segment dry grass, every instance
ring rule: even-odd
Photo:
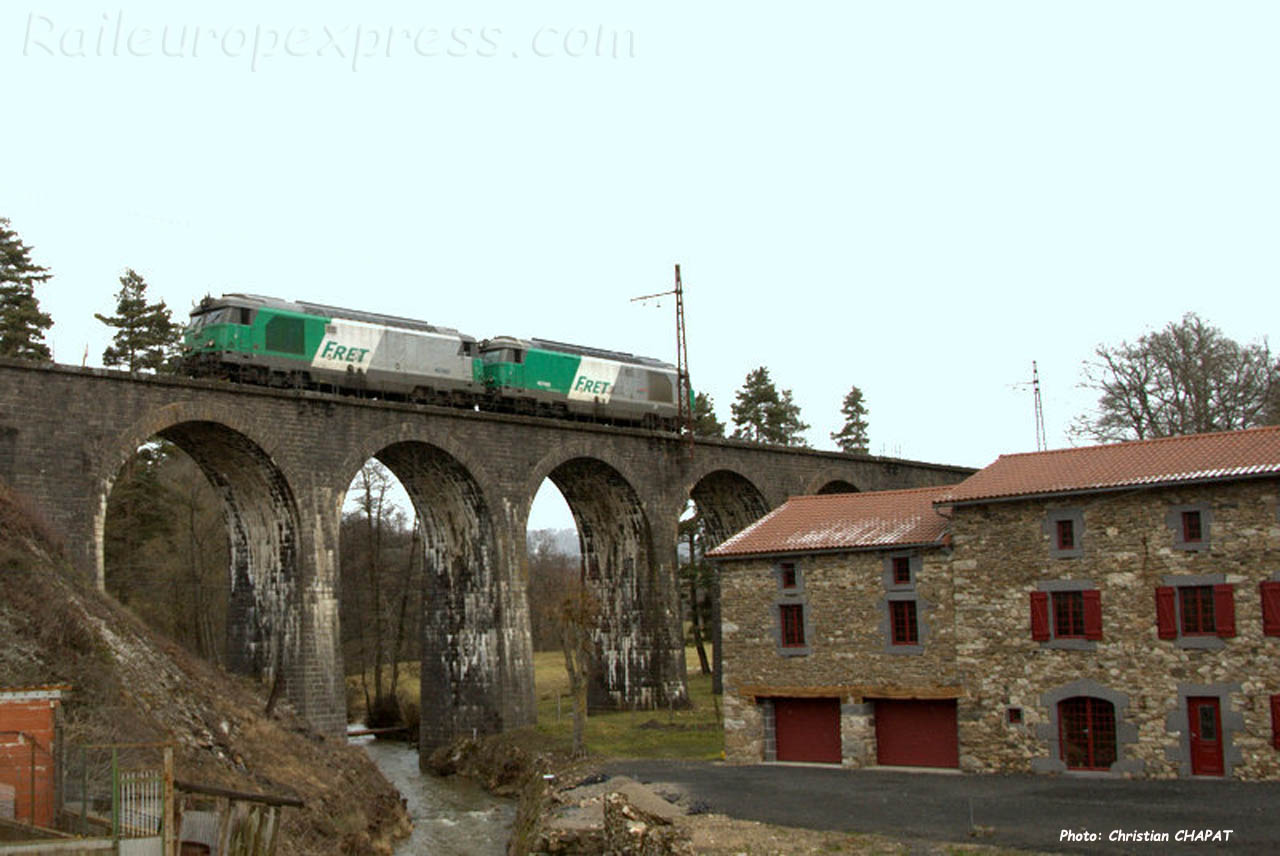
[[[716,759],[722,756],[723,739],[718,698],[711,694],[711,677],[694,673],[687,679],[692,706],[686,710],[630,711],[598,713],[589,715],[585,731],[586,747],[592,755],[604,758]],[[534,656],[534,673],[537,709],[537,725],[510,733],[513,740],[528,749],[566,756],[571,748],[572,716],[564,658],[561,652],[536,652]],[[397,693],[402,703],[417,704],[420,690],[418,663],[402,663]],[[359,675],[347,677],[350,719],[363,719],[364,696]],[[697,663],[696,652],[688,649],[686,662]],[[372,687],[372,677],[370,673],[366,678]]]
[[[689,709],[606,712],[589,715],[585,730],[585,742],[591,755],[612,758],[714,759],[722,756],[723,739],[718,698],[711,693],[711,678],[694,672],[687,679],[691,703]],[[538,715],[536,730],[552,747],[565,751],[571,746],[572,718],[567,676],[562,654],[555,652],[535,653],[535,681]],[[686,653],[686,662],[697,663],[696,653],[690,648]]]

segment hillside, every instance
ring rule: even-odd
[[[73,688],[64,710],[66,743],[113,743],[167,740],[175,743],[177,778],[222,787],[295,796],[306,802],[306,809],[286,809],[281,853],[311,856],[389,852],[390,838],[407,830],[408,820],[397,793],[382,777],[363,752],[341,739],[318,737],[282,702],[270,719],[262,715],[267,699],[255,682],[228,675],[156,635],[114,601],[76,578],[63,559],[57,535],[25,509],[23,501],[0,483],[0,686],[70,684]]]

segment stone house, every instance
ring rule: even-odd
[[[951,767],[973,772],[1076,772],[1119,776],[1280,779],[1280,427],[1005,456],[957,485],[933,490],[794,499],[709,554],[721,563],[726,695],[726,754],[736,761],[793,758],[792,699],[838,699],[840,755],[820,758],[856,767],[872,763]],[[801,652],[767,651],[774,629],[786,636],[788,615],[779,608],[800,598],[813,627]],[[895,600],[910,591],[916,600],[918,655],[895,655]],[[919,562],[912,589],[895,590],[888,568],[901,551]],[[785,564],[808,570],[803,596],[785,595],[778,580]],[[920,760],[897,748],[901,742],[941,747],[944,742],[956,752]],[[886,542],[878,547],[854,532],[886,526]],[[929,522],[928,538],[908,534],[909,519]],[[902,504],[910,493],[920,497],[913,517]],[[882,609],[889,623],[873,623]],[[779,725],[778,702],[788,718]],[[926,498],[934,517],[923,517]]]
[[[957,702],[964,692],[957,665],[954,596],[945,543],[947,521],[933,506],[942,488],[794,497],[708,554],[719,565],[726,757],[733,761],[819,761],[858,766],[879,764],[958,765]]]

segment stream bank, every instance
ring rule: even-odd
[[[397,856],[417,856],[422,853],[437,856],[505,856],[516,809],[514,801],[491,795],[479,782],[460,776],[443,777],[420,771],[416,747],[406,743],[368,738],[355,738],[350,742],[360,744],[383,774],[400,792],[414,827],[410,837],[399,842],[394,851]]]

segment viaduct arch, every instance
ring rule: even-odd
[[[31,499],[66,540],[72,559],[87,577],[102,586],[106,499],[123,464],[149,439],[162,436],[190,454],[222,497],[232,558],[228,642],[235,669],[282,678],[290,701],[319,730],[340,734],[346,723],[338,624],[338,542],[341,508],[351,479],[366,459],[376,457],[401,479],[424,525],[423,746],[439,745],[459,733],[488,733],[531,723],[535,717],[525,529],[531,502],[544,478],[552,479],[568,502],[582,538],[585,578],[602,602],[604,617],[596,633],[598,664],[589,695],[595,707],[657,707],[686,699],[680,604],[676,581],[678,519],[690,498],[707,517],[715,540],[722,540],[792,495],[827,488],[865,490],[953,483],[971,470],[911,461],[749,445],[732,441],[699,441],[693,453],[677,438],[640,430],[233,385],[215,382],[0,360],[0,478]]]

